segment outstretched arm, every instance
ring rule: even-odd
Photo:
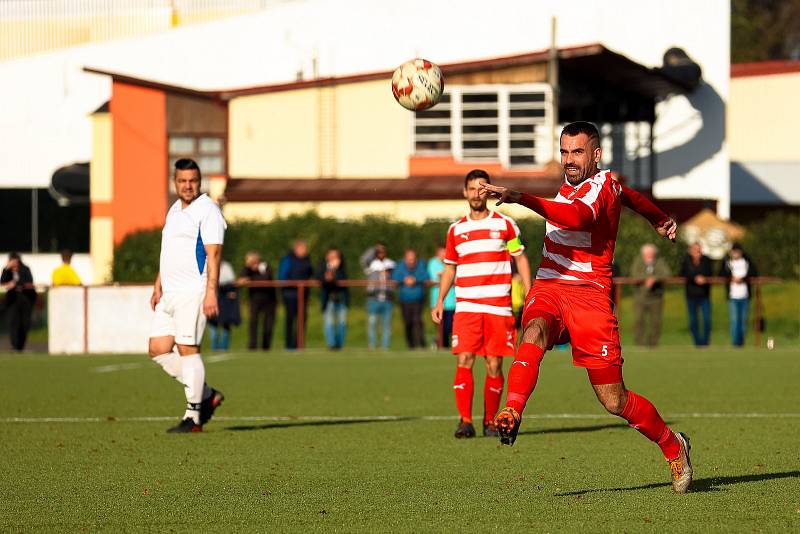
[[[643,217],[651,224],[662,237],[666,237],[672,241],[675,241],[677,230],[677,226],[676,222],[646,197],[640,193],[620,183],[622,190],[621,201],[623,205],[629,208]]]
[[[571,228],[582,228],[593,220],[594,214],[589,206],[580,201],[568,203],[558,202],[511,190],[504,187],[485,183],[480,183],[481,194],[497,199],[497,205],[507,202],[520,204],[534,211],[546,219],[559,225]]]

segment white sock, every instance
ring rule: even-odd
[[[180,356],[182,372],[182,381],[185,386],[185,393],[187,401],[187,408],[183,418],[192,418],[196,424],[200,424],[200,410],[205,384],[205,374],[204,365],[200,354],[196,353],[188,356]]]
[[[152,358],[152,360],[163,368],[165,372],[177,380],[182,382],[181,375],[182,377],[182,372],[181,357],[175,352],[170,352]]]

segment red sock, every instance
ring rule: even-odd
[[[544,349],[529,343],[522,343],[519,348],[516,357],[509,370],[508,383],[508,392],[506,404],[522,415],[526,403],[537,383],[540,363],[544,355]]]
[[[471,368],[457,367],[455,376],[454,387],[457,408],[459,412],[461,419],[466,422],[472,422],[472,406],[474,387],[473,377]]]
[[[679,457],[679,445],[672,432],[663,420],[652,403],[644,397],[629,390],[626,404],[620,416],[628,421],[629,425],[636,429],[646,437],[659,445],[666,459],[670,460]]]
[[[504,376],[501,374],[494,377],[487,375],[485,380],[484,393],[484,425],[492,421],[499,408],[504,384]]]

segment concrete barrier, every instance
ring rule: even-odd
[[[51,354],[92,353],[146,353],[153,314],[148,303],[153,289],[149,286],[92,286],[88,287],[56,287],[49,290],[48,317],[49,330],[48,349]]]

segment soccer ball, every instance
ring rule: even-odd
[[[392,91],[395,98],[400,105],[407,109],[414,111],[427,109],[437,104],[441,97],[444,87],[444,80],[440,68],[435,64],[424,59],[415,59],[404,63],[394,71],[392,78]]]

